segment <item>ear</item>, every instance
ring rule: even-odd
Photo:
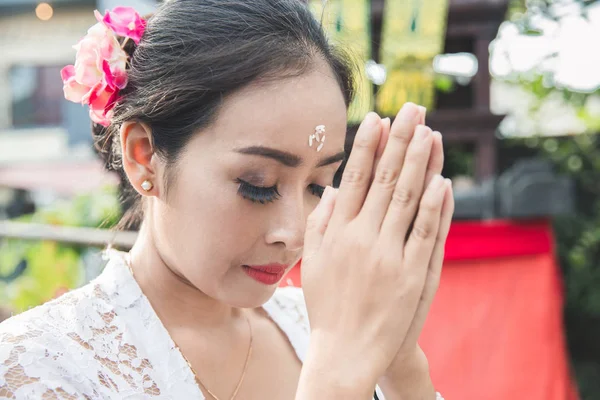
[[[158,176],[155,169],[155,163],[153,163],[154,150],[151,132],[150,128],[144,124],[136,122],[124,122],[120,129],[120,141],[121,143],[123,168],[134,189],[143,196],[158,196]],[[147,180],[151,185],[144,184]]]

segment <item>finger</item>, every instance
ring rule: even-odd
[[[420,124],[415,131],[415,135],[408,148],[401,173],[390,197],[389,204],[385,209],[385,213],[381,227],[382,234],[405,238],[408,231],[417,213],[417,208],[423,194],[425,176],[432,148],[433,140],[431,129]]]
[[[355,217],[362,207],[368,189],[370,185],[370,180],[377,147],[379,143],[382,127],[380,118],[377,114],[370,112],[365,118],[358,130],[356,135],[350,156],[344,170],[341,180],[339,191],[336,202],[337,205],[332,216],[332,224],[340,223],[342,221],[347,221]]]
[[[413,137],[417,123],[421,117],[418,107],[414,104],[410,103],[406,103],[400,111],[391,128],[387,144],[375,171],[373,181],[363,208],[370,223],[375,224],[377,229],[379,229],[386,213],[394,191],[398,178],[402,171],[407,151]]]
[[[446,187],[441,213],[439,230],[433,250],[422,294],[415,314],[405,340],[406,343],[413,343],[417,341],[421,333],[432,303],[439,286],[443,264],[446,242],[450,228],[454,209],[454,200],[450,180],[446,179],[445,183]]]
[[[433,296],[437,290],[441,275],[442,267],[445,251],[445,245],[451,225],[454,208],[454,200],[450,179],[445,179],[444,185],[446,189],[444,194],[439,227],[435,245],[433,250],[431,259],[428,270],[428,278],[427,282],[430,283],[430,287],[426,286],[425,290],[430,290],[422,297],[433,299]]]
[[[419,209],[414,226],[404,249],[404,258],[403,267],[410,270],[412,276],[419,278],[417,282],[423,282],[428,270],[427,267],[431,260],[433,249],[435,245],[441,221],[441,213],[447,187],[444,180],[440,175],[436,175],[426,190],[419,205]]]
[[[384,151],[389,135],[391,126],[391,122],[389,117],[387,117],[383,119],[382,118],[381,123],[382,128],[379,144],[376,153],[376,162],[380,159]]]
[[[337,190],[329,186],[327,186],[318,205],[309,216],[307,220],[304,243],[303,260],[305,262],[313,256],[319,249],[326,231],[336,202]]]
[[[437,132],[433,132],[433,142],[425,179],[424,186],[427,187],[431,181],[434,176],[442,173],[444,161],[444,154],[443,150],[442,137],[440,133],[436,131]],[[409,233],[412,228],[412,224],[414,221],[414,216],[408,231]]]
[[[441,133],[436,130],[433,134],[433,143],[430,156],[426,174],[425,182],[425,186],[427,186],[433,177],[437,174],[441,174],[443,169],[444,161],[444,153]]]
[[[382,119],[382,127],[380,139],[378,147],[376,153],[370,182],[373,182],[376,170],[379,163],[388,141],[390,130],[390,126],[391,122],[389,117],[385,117],[387,118]]]

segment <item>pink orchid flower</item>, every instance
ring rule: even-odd
[[[128,81],[126,67],[127,69],[128,56],[119,43],[119,36],[130,38],[138,44],[147,23],[130,7],[117,7],[102,17],[96,10],[95,15],[99,22],[90,28],[86,36],[79,41],[74,47],[77,51],[76,58],[74,65],[68,65],[61,70],[65,99],[78,103],[89,106],[91,119],[95,122],[104,126],[109,126],[113,115],[113,109],[119,98],[119,92],[126,87]]]
[[[130,38],[138,45],[146,27],[146,22],[132,7],[116,7],[111,11],[107,11],[102,18],[101,14],[97,11],[94,12],[98,21],[103,23],[110,29],[120,36]]]
[[[110,121],[106,117],[116,101],[118,91],[124,88],[127,83],[126,67],[128,56],[121,47],[114,32],[106,27],[103,23],[98,23],[90,28],[87,35],[74,47],[77,51],[75,64],[66,66],[61,72],[64,94],[66,99],[75,102],[81,103],[90,107],[92,119],[97,123],[108,126]]]

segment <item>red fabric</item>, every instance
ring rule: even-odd
[[[553,238],[550,226],[546,221],[521,222],[494,221],[490,222],[457,222],[453,224],[447,243],[445,263],[441,283],[419,342],[429,358],[433,382],[447,400],[575,400],[579,397],[570,376],[568,358],[566,351],[562,314],[563,299],[560,272],[553,253]],[[292,284],[299,285],[299,268],[294,268],[282,285]]]
[[[571,386],[563,329],[562,310],[562,290],[557,266],[551,253],[483,260],[451,261],[444,266],[442,282],[422,334],[420,342],[431,363],[432,380],[447,400],[485,399],[494,400],[514,399],[531,400],[568,400]]]
[[[546,221],[540,220],[516,222],[501,220],[478,222],[453,222],[446,244],[445,257],[446,261],[456,260],[483,259],[536,254],[548,254],[552,252],[553,246],[552,232]]]

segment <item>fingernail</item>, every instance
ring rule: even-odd
[[[357,137],[362,137],[372,139],[380,132],[382,128],[380,124],[381,118],[374,112],[368,112],[364,118],[357,132]]]
[[[448,187],[452,187],[453,186],[452,181],[451,179],[447,178],[443,181],[445,181],[445,183]]]
[[[363,121],[363,122],[367,127],[371,127],[376,125],[376,124],[380,122],[380,118],[378,114],[374,112],[369,112],[365,117]]]
[[[389,126],[391,123],[391,121],[389,117],[385,117],[387,118],[382,119],[382,122],[385,124],[383,125]]]
[[[420,112],[418,107],[415,104],[411,103],[406,103],[401,109],[398,115],[399,119],[405,122],[414,122],[417,118],[418,117]]]
[[[417,140],[423,140],[428,137],[430,130],[430,129],[423,125],[418,125],[416,129],[415,136]]]
[[[435,131],[433,132],[434,136],[439,137],[440,140],[443,140],[443,138],[440,132],[439,131]]]

